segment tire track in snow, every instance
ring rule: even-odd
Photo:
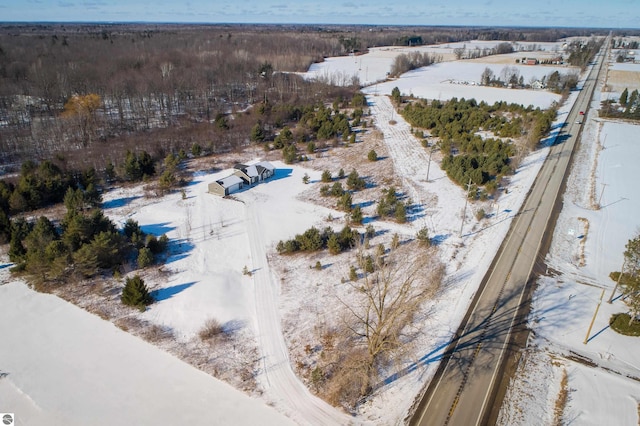
[[[277,407],[284,408],[286,414],[299,424],[322,425],[344,425],[352,423],[353,419],[310,393],[292,370],[287,348],[282,331],[278,307],[279,283],[270,271],[266,251],[266,246],[260,222],[258,205],[247,203],[244,208],[251,254],[254,284],[255,288],[256,326],[259,344],[262,354],[263,372],[258,378],[262,383],[268,396],[275,402]]]

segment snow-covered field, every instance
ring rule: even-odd
[[[410,132],[410,126],[395,113],[386,95],[396,85],[406,94],[444,99],[456,96],[492,102],[502,100],[546,107],[559,98],[544,91],[498,89],[450,83],[454,81],[477,81],[487,65],[498,74],[504,65],[459,60],[411,72],[396,80],[367,87],[371,115],[382,136],[385,153],[379,163],[385,168],[390,161],[403,190],[422,210],[405,225],[379,221],[371,222],[386,246],[394,231],[407,238],[426,225],[448,270],[444,288],[417,324],[419,349],[396,363],[397,372],[410,367],[412,372],[382,386],[361,406],[358,417],[350,417],[313,396],[294,373],[291,355],[315,338],[311,332],[320,321],[331,321],[336,292],[349,262],[348,254],[322,258],[322,273],[310,268],[316,259],[284,259],[273,251],[278,240],[290,238],[311,226],[324,227],[330,214],[334,219],[330,226],[343,226],[342,213],[317,202],[321,170],[329,168],[335,173],[342,164],[330,155],[292,166],[275,161],[276,178],[235,194],[233,199],[223,199],[207,193],[207,184],[229,173],[197,173],[183,200],[179,193],[155,200],[144,199],[141,187],[113,191],[105,195],[106,213],[120,224],[132,217],[149,233],[167,234],[173,243],[172,255],[163,268],[170,278],[148,283],[159,300],[138,317],[170,328],[178,340],[188,343],[211,317],[255,340],[260,352],[257,395],[282,414],[236,392],[225,385],[90,314],[52,296],[34,293],[18,282],[0,287],[0,333],[9,344],[0,346],[0,372],[9,374],[0,379],[0,411],[25,412],[38,425],[51,418],[76,424],[96,424],[90,410],[104,399],[104,407],[114,407],[141,393],[150,402],[159,391],[157,406],[192,410],[189,424],[207,423],[211,412],[224,416],[217,424],[263,423],[285,424],[283,414],[297,424],[402,423],[417,393],[434,373],[442,351],[462,318],[481,279],[546,156],[548,149],[542,148],[525,159],[497,204],[469,205],[463,224],[464,191],[450,182],[434,162],[426,179],[427,152]],[[587,413],[601,412],[584,384],[595,373],[624,395],[638,399],[640,386],[601,370],[592,372],[564,357],[570,351],[601,360],[608,369],[632,374],[640,363],[633,355],[636,342],[605,329],[608,313],[624,310],[619,299],[612,305],[603,303],[588,345],[581,344],[602,287],[611,287],[607,274],[622,262],[621,249],[638,225],[629,223],[638,207],[623,172],[632,170],[631,162],[639,153],[632,153],[623,129],[638,128],[627,124],[599,123],[592,112],[585,127],[583,141],[600,139],[606,147],[600,151],[583,142],[582,170],[570,188],[587,188],[587,195],[575,191],[557,226],[554,245],[548,264],[561,275],[542,279],[532,315],[539,346],[561,355],[557,365],[536,376],[555,384],[546,387],[548,395],[522,424],[538,424],[557,397],[562,366],[566,366],[571,395],[564,415],[582,425]],[[379,48],[363,56],[327,59],[320,67],[333,67],[345,76],[356,70],[362,82],[383,80],[398,49]],[[142,418],[148,413],[145,403],[128,405],[131,417],[103,408],[104,422]],[[47,371],[66,366],[68,375],[76,363],[84,371],[55,392],[60,376]],[[67,359],[57,342],[83,346],[76,354],[81,360]],[[549,74],[551,67],[524,67],[525,79]],[[83,360],[94,360],[108,380],[84,373],[87,367]],[[565,120],[575,94],[559,110],[558,123]],[[511,399],[514,412],[529,400],[517,395]],[[86,399],[86,410],[67,403],[77,397]],[[586,266],[576,266],[579,252],[583,240]],[[7,325],[25,317],[24,327],[15,332]],[[478,222],[473,212],[481,207],[490,214]],[[348,148],[366,153],[370,141]],[[590,166],[597,154],[596,181],[592,180]],[[636,418],[626,409],[620,409],[620,420]],[[165,375],[176,381],[169,390],[163,387]],[[135,357],[137,370],[132,372],[126,361]],[[590,210],[593,198],[603,206],[600,210]],[[589,220],[589,234],[579,227],[586,223],[577,217]],[[65,324],[45,320],[58,315]],[[311,178],[308,186],[301,181],[305,173]],[[608,184],[600,201],[601,182]],[[158,418],[170,415],[158,409]],[[91,339],[102,340],[109,350]],[[429,49],[452,49],[456,45]],[[242,274],[245,265],[251,276]],[[132,393],[114,391],[123,388]]]
[[[491,69],[496,77],[500,77],[507,68],[511,71],[516,70],[526,84],[541,79],[556,71],[562,74],[578,73],[578,69],[570,66],[534,65],[522,65],[516,63],[516,59],[533,56],[526,49],[533,47],[533,43],[520,46],[524,51],[505,55],[497,55],[471,60],[454,60],[453,53],[454,49],[463,47],[470,51],[495,47],[499,42],[483,42],[475,41],[466,43],[453,43],[444,45],[417,47],[387,47],[373,48],[366,54],[355,56],[328,58],[323,62],[311,66],[306,78],[319,78],[339,84],[348,84],[355,75],[365,88],[365,93],[374,94],[390,94],[393,87],[398,87],[404,96],[415,96],[420,98],[446,100],[454,97],[470,99],[472,98],[492,104],[498,101],[503,101],[543,108],[549,107],[553,101],[560,101],[560,96],[541,90],[528,90],[484,87],[480,85],[481,75],[486,68]],[[442,56],[446,61],[406,73],[396,79],[385,81],[396,56],[410,52],[420,52]],[[545,49],[537,54],[555,55],[562,50],[562,42],[538,44],[535,47]],[[502,77],[504,82],[509,78]]]
[[[233,424],[253,425],[258,424],[276,425],[293,424],[290,420],[258,401],[147,343],[121,330],[110,323],[52,295],[37,293],[29,289],[21,282],[12,282],[7,267],[0,271],[0,292],[0,411],[15,413],[17,425],[70,425],[165,424],[176,422],[192,425]]]

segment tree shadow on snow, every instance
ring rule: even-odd
[[[169,222],[165,222],[163,223],[154,224],[146,225],[142,225],[141,228],[143,232],[157,236],[160,236],[169,232],[176,229],[175,227],[169,226]]]
[[[170,240],[169,245],[167,252],[167,257],[164,263],[167,264],[186,258],[195,246],[192,242],[186,239],[181,239],[179,240]]]
[[[102,203],[102,208],[106,210],[108,209],[117,208],[123,207],[136,200],[137,199],[141,198],[141,196],[135,196],[131,197],[126,197],[115,199],[108,201]]]
[[[246,324],[243,320],[234,319],[234,320],[227,321],[222,327],[225,334],[232,334],[238,332],[244,328]]]
[[[155,301],[161,301],[166,300],[171,298],[175,295],[185,290],[195,284],[196,282],[187,283],[176,285],[166,288],[159,289],[151,291],[151,295]]]
[[[441,244],[448,239],[451,235],[451,233],[447,233],[449,234],[439,234],[430,239],[432,245],[437,246]]]
[[[406,218],[407,222],[414,222],[419,219],[421,219],[425,217],[425,209],[423,204],[414,204],[410,206],[409,206],[406,211]]]
[[[403,368],[383,379],[372,387],[374,391],[383,387],[414,371],[423,366],[440,361],[453,361],[452,368],[458,369],[462,372],[466,371],[475,358],[473,352],[479,350],[486,351],[504,347],[507,352],[520,351],[520,347],[510,339],[505,343],[500,337],[508,336],[511,330],[521,330],[527,326],[528,320],[527,315],[522,315],[520,309],[527,305],[528,301],[519,299],[521,289],[515,289],[504,294],[494,307],[489,306],[476,311],[473,324],[467,323],[463,330],[456,331],[450,339],[444,339],[437,347]],[[489,369],[490,365],[480,365],[475,364],[476,368]],[[446,362],[442,362],[439,368],[440,372],[445,368]],[[515,300],[519,302],[514,306],[506,307]]]

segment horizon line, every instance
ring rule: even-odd
[[[623,28],[619,27],[575,26],[554,26],[508,25],[466,24],[387,24],[339,23],[320,23],[270,22],[216,22],[196,21],[192,22],[178,21],[174,22],[168,21],[146,21],[142,20],[130,21],[43,21],[4,21],[0,20],[0,25],[41,25],[45,24],[70,25],[186,25],[231,26],[239,25],[252,26],[250,25],[263,26],[320,26],[343,27],[351,26],[364,27],[383,27],[406,28],[493,28],[516,29],[534,29],[538,30],[547,29],[570,29],[599,30],[620,31],[629,30],[640,31],[640,27],[636,28],[630,27]]]

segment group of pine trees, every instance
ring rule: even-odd
[[[358,96],[354,95],[351,99],[345,98],[335,100],[332,107],[326,106],[322,103],[302,105],[286,105],[272,106],[267,103],[260,105],[257,110],[260,117],[251,129],[249,139],[253,142],[263,144],[265,150],[278,149],[282,150],[283,160],[288,164],[305,159],[302,155],[298,153],[298,144],[306,144],[307,152],[312,154],[316,148],[315,141],[342,140],[349,143],[355,143],[355,135],[351,127],[363,124],[361,120],[364,113],[362,107],[364,103],[363,94]],[[354,108],[349,116],[340,108]],[[273,121],[272,114],[279,115],[279,119]]]
[[[327,249],[330,253],[335,255],[352,248],[360,238],[360,234],[356,230],[352,229],[348,226],[344,226],[340,232],[335,232],[331,227],[327,227],[321,231],[315,227],[311,227],[302,234],[298,234],[292,239],[284,241],[284,240],[279,241],[276,248],[279,254],[290,254],[302,251],[307,252],[312,252]]]
[[[8,253],[10,260],[14,263],[13,272],[26,275],[32,284],[43,289],[52,284],[62,284],[71,279],[86,279],[105,272],[109,273],[119,270],[124,263],[135,264],[142,269],[155,262],[157,256],[166,251],[168,244],[166,235],[159,237],[145,234],[137,223],[130,218],[121,231],[101,210],[101,180],[93,168],[82,171],[69,171],[51,161],[36,162],[28,161],[22,164],[20,175],[13,179],[0,181],[0,243],[9,243]],[[147,153],[139,154],[128,153],[122,170],[128,174],[127,170],[136,170],[130,177],[138,179],[149,173],[153,173],[154,163]],[[42,214],[35,219],[29,219],[26,213],[60,203],[64,204],[65,212],[62,217],[50,218]]]
[[[429,130],[432,136],[439,138],[438,146],[443,153],[442,167],[453,181],[461,185],[466,185],[470,180],[475,186],[489,185],[491,191],[497,187],[496,181],[502,176],[512,173],[511,159],[515,152],[513,143],[509,140],[490,138],[484,139],[476,133],[481,130],[490,131],[502,138],[519,138],[526,135],[536,143],[549,131],[555,115],[555,108],[545,111],[515,104],[500,102],[490,105],[484,102],[477,103],[474,99],[469,100],[453,98],[445,103],[437,100],[409,103],[401,113],[412,126]]]
[[[126,262],[135,260],[139,267],[143,268],[153,263],[156,256],[165,251],[169,242],[166,236],[157,237],[145,234],[136,222],[129,219],[122,230],[118,230],[114,223],[98,208],[87,203],[82,190],[69,188],[64,199],[66,214],[57,227],[47,216],[41,216],[33,223],[21,217],[11,221],[10,230],[9,257],[15,264],[13,271],[26,273],[34,283],[40,284],[55,283],[59,284],[74,276],[80,279],[92,277],[104,271],[114,271]]]
[[[604,117],[617,118],[621,118],[633,120],[640,120],[640,98],[638,90],[635,88],[631,93],[626,87],[621,94],[618,102],[618,106],[616,106],[613,100],[607,100],[602,102],[602,107],[599,113]]]

